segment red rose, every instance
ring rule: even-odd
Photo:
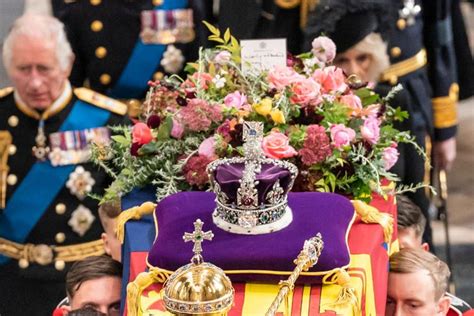
[[[149,143],[153,138],[151,131],[151,130],[145,123],[139,122],[132,127],[132,135],[133,143],[137,143],[141,145],[143,145]]]

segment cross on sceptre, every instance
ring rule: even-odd
[[[197,219],[194,223],[194,229],[193,233],[184,232],[183,240],[186,242],[190,241],[194,242],[193,251],[196,257],[197,256],[201,256],[202,251],[202,247],[201,245],[204,240],[208,240],[211,241],[214,236],[214,235],[211,231],[203,232],[202,230],[203,222],[199,219]]]

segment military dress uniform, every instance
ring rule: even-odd
[[[403,108],[409,112],[409,129],[419,145],[427,150],[428,155],[432,146],[424,140],[444,141],[456,135],[457,116],[456,109],[459,89],[456,80],[457,76],[451,21],[451,0],[422,1],[406,0],[401,1],[397,0],[393,2],[395,6],[393,11],[397,18],[388,41],[388,52],[392,66],[382,74],[381,81],[393,86],[400,83],[408,94],[408,101]],[[398,148],[400,152],[400,158],[393,170],[400,176],[403,184],[408,184],[424,182],[429,183],[430,167],[410,144],[400,144]],[[428,218],[429,201],[425,190],[419,190],[410,196]],[[431,244],[431,230],[428,220],[424,238],[427,242]]]
[[[65,24],[68,37],[76,57],[70,79],[73,85],[78,86],[85,84],[95,91],[120,99],[130,99],[131,106],[137,107],[137,99],[142,99],[148,89],[148,80],[160,79],[165,75],[178,74],[182,73],[186,61],[197,60],[199,47],[204,43],[204,30],[201,22],[203,11],[201,1],[193,0],[56,0],[54,14]]]
[[[97,211],[97,202],[87,194],[101,194],[109,181],[105,173],[89,161],[90,142],[106,145],[110,138],[110,130],[104,126],[127,123],[124,115],[127,109],[126,105],[84,88],[72,89],[69,82],[62,95],[45,111],[40,113],[24,105],[12,88],[0,89],[0,170],[2,175],[0,201],[0,315],[50,315],[55,306],[65,295],[65,275],[70,264],[87,256],[104,254],[104,248],[100,237],[102,230]]]
[[[317,1],[293,0],[220,0],[218,20],[220,29],[224,30],[229,27],[231,32],[238,39],[284,38],[286,38],[288,51],[293,54],[299,54],[303,52],[303,29],[306,23],[308,13],[316,8]]]

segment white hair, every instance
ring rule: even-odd
[[[49,41],[55,44],[55,48],[57,60],[62,70],[67,70],[71,65],[74,55],[69,42],[68,42],[63,23],[51,16],[35,14],[26,14],[16,19],[9,33],[5,39],[3,45],[3,50],[2,55],[5,68],[8,70],[11,64],[13,55],[13,43],[18,36],[25,36],[39,38],[45,41]]]
[[[389,57],[387,53],[387,44],[383,40],[379,33],[371,33],[362,40],[352,47],[353,48],[361,52],[366,53],[372,56],[372,62],[367,74],[369,81],[377,82],[379,78],[383,71],[387,69],[390,65]]]

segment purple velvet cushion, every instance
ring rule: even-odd
[[[174,271],[189,262],[193,254],[191,242],[184,243],[182,236],[187,232],[193,232],[193,222],[199,218],[204,222],[203,231],[213,230],[214,236],[213,241],[203,241],[203,253],[204,261],[210,262],[222,268],[234,282],[243,282],[254,281],[274,283],[287,278],[295,266],[293,261],[302,249],[304,241],[321,232],[325,246],[318,264],[300,277],[299,283],[315,284],[321,282],[321,272],[347,266],[351,262],[347,241],[347,236],[354,217],[354,210],[349,200],[337,194],[309,192],[289,193],[289,204],[293,211],[293,222],[286,228],[275,233],[254,236],[233,234],[220,229],[213,224],[212,213],[215,207],[215,194],[208,192],[181,192],[168,197],[160,202],[155,211],[155,218],[158,230],[158,235],[148,255],[148,265],[170,271]]]

